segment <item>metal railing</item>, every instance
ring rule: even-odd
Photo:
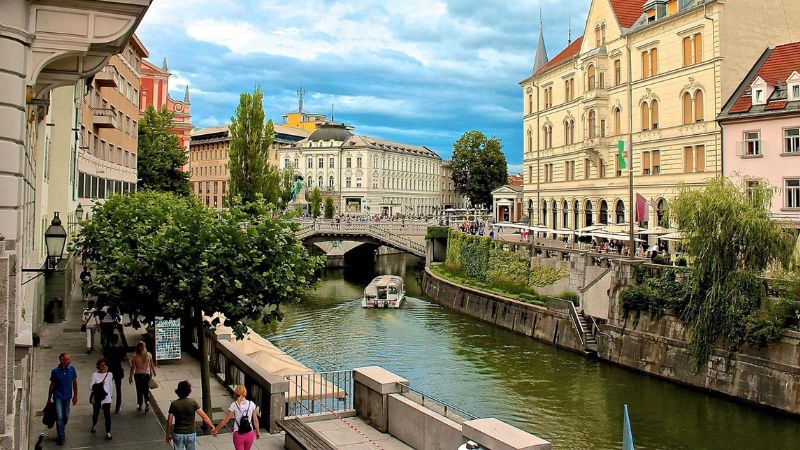
[[[428,409],[429,409],[460,424],[466,421],[480,418],[460,408],[454,406],[448,403],[433,397],[421,391],[412,388],[406,384],[400,383],[401,389],[401,395]]]
[[[289,389],[287,396],[285,415],[297,417],[340,412],[354,409],[353,388],[353,371],[341,371],[323,372],[289,375],[284,377],[289,383]]]
[[[577,333],[583,347],[586,348],[586,331],[584,330],[580,320],[578,316],[578,313],[573,303],[571,302],[567,302],[571,321]]]
[[[424,256],[426,251],[425,246],[406,237],[396,234],[382,225],[366,222],[337,223],[325,222],[311,223],[313,224],[303,223],[298,230],[298,238],[305,239],[316,233],[328,233],[340,235],[365,235],[412,253],[418,256]]]

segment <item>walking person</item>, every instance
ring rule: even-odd
[[[79,276],[81,284],[81,289],[84,299],[87,295],[87,289],[92,283],[92,277],[91,273],[88,268],[88,266],[84,265],[81,272]]]
[[[115,308],[108,305],[105,301],[99,309],[98,315],[100,319],[101,339],[101,344],[104,350],[109,346],[111,336],[115,334],[114,332],[117,326],[117,319],[118,315]]]
[[[57,437],[57,441],[58,445],[63,445],[65,441],[65,427],[68,421],[70,413],[70,400],[73,406],[77,404],[78,398],[77,371],[71,364],[71,356],[67,353],[60,353],[59,358],[60,364],[55,368],[51,370],[50,382],[48,396],[48,404],[52,402],[55,403],[57,417],[56,421]]]
[[[90,385],[90,402],[93,406],[92,423],[91,433],[95,433],[100,410],[102,409],[104,418],[105,433],[105,440],[112,440],[111,429],[111,414],[110,409],[112,401],[112,380],[113,376],[109,372],[106,360],[102,358],[96,362],[97,372],[92,374]]]
[[[115,334],[111,336],[109,347],[105,349],[104,354],[109,370],[112,374],[115,387],[115,414],[119,414],[121,406],[121,387],[124,376],[123,362],[128,363],[128,358],[126,349],[120,345],[120,335]]]
[[[168,412],[166,427],[166,442],[174,445],[175,450],[195,450],[196,440],[196,433],[195,414],[199,415],[208,429],[213,430],[214,426],[212,422],[205,412],[201,409],[196,400],[188,398],[191,393],[191,384],[185,380],[179,382],[175,391],[178,399],[171,402]]]
[[[233,435],[233,442],[235,450],[250,450],[254,442],[254,437],[260,440],[260,433],[258,419],[256,412],[256,405],[252,401],[246,400],[247,391],[245,386],[237,384],[234,388],[235,401],[230,406],[226,416],[212,431],[212,435],[216,436],[219,430],[225,426],[231,419],[235,419],[233,425],[234,430]]]
[[[149,384],[151,376],[156,376],[155,368],[152,356],[147,350],[144,342],[140,341],[136,347],[136,352],[131,361],[131,369],[129,379],[129,383],[133,384],[135,382],[137,397],[137,410],[141,411],[143,402],[145,405],[145,412],[149,411]]]
[[[100,323],[95,306],[95,302],[91,300],[87,302],[87,308],[83,310],[82,316],[83,318],[83,329],[85,329],[87,344],[86,342],[87,354],[90,353],[94,350],[94,337],[97,330],[99,329]]]

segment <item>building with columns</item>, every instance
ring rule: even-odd
[[[75,133],[78,115],[75,100],[83,97],[67,90],[54,94],[54,89],[75,84],[96,74],[108,63],[110,57],[123,51],[152,0],[77,1],[5,0],[0,17],[0,154],[4,155],[0,160],[0,409],[0,449],[30,448],[30,415],[39,405],[30,405],[32,359],[30,349],[34,341],[35,300],[43,297],[52,283],[53,271],[40,277],[26,270],[46,267],[43,232],[56,211],[64,222],[70,220],[69,210],[54,211],[53,207],[72,208],[71,193],[63,193],[70,185],[55,185],[75,175],[73,164],[55,165],[57,161],[72,160],[74,149],[68,145],[70,132]],[[63,97],[74,113],[64,113],[74,121],[69,125],[62,125],[54,137],[50,119],[55,112],[54,97]],[[49,199],[52,192],[59,194],[59,199],[50,206]]]
[[[188,151],[190,133],[194,127],[191,123],[191,104],[188,84],[182,101],[173,99],[169,93],[169,80],[170,74],[166,56],[160,68],[145,59],[140,61],[141,89],[139,93],[141,98],[139,102],[141,117],[148,106],[152,106],[157,110],[165,108],[174,115],[172,133],[178,136],[181,147]]]
[[[623,156],[633,172],[635,192],[642,195],[649,205],[647,220],[639,224],[651,228],[664,224],[664,214],[680,183],[692,187],[702,187],[708,178],[722,173],[721,132],[714,118],[766,46],[789,42],[793,30],[788,24],[800,21],[800,3],[777,0],[723,2],[716,0],[592,0],[583,35],[551,59],[546,58],[542,33],[531,77],[522,80],[525,200],[534,213],[533,223],[555,229],[562,228],[579,229],[592,224],[629,222],[631,214],[627,168],[620,167],[618,141],[627,142]],[[777,10],[787,21],[772,18]]]
[[[442,160],[436,153],[426,147],[398,143],[371,137],[354,135],[350,127],[331,123],[322,125],[307,138],[289,147],[280,148],[276,151],[281,169],[295,169],[305,178],[308,191],[318,186],[324,195],[333,197],[337,203],[337,211],[342,214],[363,215],[409,216],[414,215],[436,214],[442,211],[440,167]]]

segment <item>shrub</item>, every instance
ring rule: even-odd
[[[449,231],[450,231],[449,227],[439,226],[429,226],[426,231],[426,239],[432,239],[436,238],[443,239],[447,239],[449,235]]]
[[[578,293],[571,291],[565,291],[560,294],[559,294],[558,298],[573,303],[576,307],[580,306],[580,302]]]
[[[676,262],[676,265],[680,267],[686,267],[688,266],[687,259],[684,257],[679,257]]]

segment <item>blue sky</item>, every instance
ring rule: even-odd
[[[136,33],[150,51],[150,60],[158,65],[166,56],[173,76],[170,87],[174,98],[181,98],[187,82],[190,87],[194,125],[202,127],[227,123],[235,111],[240,93],[259,85],[265,92],[265,113],[277,123],[284,113],[297,109],[297,90],[301,82],[306,90],[305,111],[330,115],[334,103],[335,119],[355,126],[357,133],[428,147],[448,159],[454,141],[466,130],[476,129],[501,138],[511,171],[522,171],[522,94],[518,82],[530,75],[538,33],[539,0],[347,0],[298,0],[294,2],[263,0],[155,0]],[[566,46],[570,15],[574,38],[581,35],[590,0],[541,0],[547,49],[551,57]]]

